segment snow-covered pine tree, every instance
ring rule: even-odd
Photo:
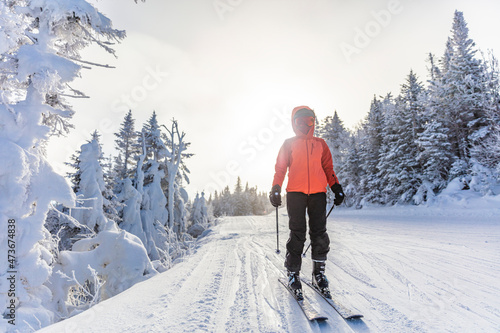
[[[419,146],[419,154],[416,156],[422,168],[421,175],[422,179],[422,183],[415,198],[416,203],[427,201],[442,190],[447,185],[449,172],[453,158],[449,136],[449,128],[445,125],[447,122],[446,113],[444,109],[446,96],[444,92],[443,80],[440,68],[435,64],[433,55],[429,53],[429,74],[430,78],[426,96],[425,106],[425,111],[422,118],[422,132],[418,136],[417,143]],[[447,62],[451,49],[448,48],[448,51],[441,61],[443,68],[448,67]]]
[[[122,180],[128,178],[132,179],[135,174],[136,160],[135,161],[136,156],[140,155],[140,147],[137,143],[138,139],[138,134],[135,130],[135,121],[132,115],[132,111],[130,109],[124,118],[124,119],[118,132],[116,133],[115,146],[118,153],[115,168],[118,178]]]
[[[383,191],[385,194],[386,202],[391,203],[400,202],[405,203],[411,200],[420,186],[421,179],[420,178],[421,168],[419,162],[415,158],[419,152],[419,148],[416,142],[418,136],[422,131],[422,119],[424,108],[422,95],[424,91],[424,87],[418,80],[417,76],[411,70],[405,82],[401,87],[401,91],[393,106],[386,107],[385,118],[385,126],[384,143],[378,168],[380,171],[379,175],[383,183]]]
[[[97,233],[104,230],[116,230],[116,226],[113,221],[106,218],[103,210],[105,201],[103,194],[106,190],[106,186],[104,182],[104,176],[102,167],[99,161],[102,156],[101,148],[97,137],[94,138],[88,143],[81,146],[78,165],[80,176],[80,181],[78,185],[78,191],[76,192],[78,203],[77,208],[72,210],[72,216],[81,223],[87,226],[92,230]]]
[[[222,212],[221,212],[219,196],[217,190],[215,190],[213,197],[209,204],[210,204],[214,217],[218,217],[222,216]]]
[[[448,133],[455,161],[451,171],[451,178],[467,173],[471,155],[470,148],[480,143],[487,134],[487,105],[484,105],[484,95],[488,93],[484,64],[475,56],[477,52],[474,41],[469,38],[469,31],[462,12],[455,11],[451,34],[441,70],[445,107]]]
[[[79,157],[81,152],[82,151],[78,150],[70,156],[70,162],[65,162],[64,164],[69,167],[73,169],[75,169],[71,172],[67,172],[66,175],[70,182],[73,190],[75,193],[79,190],[79,186],[81,177],[81,171],[79,167],[80,162]]]
[[[115,147],[118,153],[115,159],[114,171],[115,177],[113,181],[113,191],[121,205],[118,209],[118,215],[121,220],[119,223],[119,227],[139,237],[146,247],[148,245],[140,216],[140,212],[142,199],[142,193],[139,193],[134,186],[134,181],[137,182],[136,176],[137,172],[137,164],[141,151],[141,146],[138,141],[139,134],[135,130],[135,121],[132,116],[132,112],[130,109],[124,118],[119,130],[115,135]]]
[[[378,199],[374,202],[385,204],[393,204],[396,200],[397,196],[396,189],[399,184],[395,178],[395,171],[397,164],[393,156],[394,150],[397,150],[396,142],[398,138],[397,127],[397,106],[391,94],[388,94],[380,104],[383,116],[382,119],[383,124],[381,127],[381,145],[379,152],[378,162],[376,166],[377,172],[375,179],[378,185]]]
[[[96,129],[91,135],[91,139],[87,142],[97,141],[101,153],[98,159],[99,164],[102,168],[103,176],[105,187],[102,193],[103,197],[103,209],[106,217],[110,220],[112,220],[117,223],[120,222],[119,211],[123,206],[118,200],[114,192],[114,181],[116,178],[116,173],[114,169],[111,157],[105,157],[103,152],[103,148],[101,142],[101,136]]]
[[[381,149],[383,142],[383,131],[384,119],[382,103],[375,96],[370,106],[370,110],[362,125],[358,133],[359,137],[359,155],[361,159],[362,178],[360,180],[360,189],[363,196],[363,200],[376,203],[382,203],[381,183],[378,177],[379,170],[377,166],[379,162]]]
[[[249,187],[248,183],[247,181],[246,187],[244,192],[246,199],[247,203],[246,214],[244,215],[262,215],[265,210],[265,208],[261,206],[261,201],[258,194],[257,187]]]
[[[222,215],[233,216],[234,214],[234,206],[232,198],[232,195],[230,191],[229,186],[226,186],[221,194],[219,198],[221,202],[221,211]]]
[[[210,219],[208,213],[208,209],[206,200],[204,195],[206,195],[202,191],[201,196],[197,193],[192,206],[191,219],[192,223],[195,224],[199,224],[204,227],[206,228],[208,225]]]
[[[488,94],[484,94],[484,103],[486,110],[487,127],[483,139],[471,148],[471,156],[472,166],[471,171],[472,179],[470,185],[471,188],[484,194],[498,194],[498,190],[495,190],[500,183],[500,89],[498,61],[491,53],[490,58],[485,61],[486,74],[485,80],[488,90]]]
[[[488,94],[485,94],[483,103],[487,108],[486,113],[488,124],[488,130],[485,137],[485,140],[473,148],[472,156],[482,164],[492,169],[500,167],[500,138],[499,134],[500,128],[500,71],[497,58],[490,54],[490,58],[485,63],[486,68],[485,75],[485,80],[488,90]]]
[[[165,177],[165,168],[161,166],[161,160],[164,159],[168,152],[161,138],[161,134],[157,119],[156,113],[154,111],[152,115],[144,125],[138,141],[143,148],[142,154],[139,157],[137,166],[136,187],[142,197],[141,210],[141,218],[143,229],[146,235],[146,247],[151,260],[158,260],[169,267],[170,258],[167,252],[168,246],[168,237],[163,228],[168,222],[167,200],[161,186],[162,178]]]
[[[52,273],[50,266],[52,257],[42,244],[48,233],[44,226],[50,203],[55,201],[71,206],[74,202],[73,192],[64,178],[54,172],[44,157],[44,147],[51,135],[65,133],[71,127],[69,120],[74,112],[65,100],[67,92],[80,94],[67,85],[79,76],[81,67],[78,63],[85,63],[80,56],[80,51],[93,42],[114,53],[108,42],[124,38],[125,33],[112,28],[111,21],[85,0],[56,2],[47,0],[28,1],[14,0],[0,3],[0,13],[2,20],[0,31],[1,46],[0,81],[3,93],[0,113],[0,193],[9,193],[0,200],[0,222],[3,230],[7,230],[7,220],[15,221],[17,245],[16,254],[17,259],[12,268],[17,271],[18,289],[14,299],[17,307],[15,323],[18,330],[38,329],[53,322],[52,295],[44,284]],[[10,302],[4,289],[0,293],[0,305]],[[7,249],[7,233],[1,233],[0,246]],[[3,315],[0,321],[0,330],[6,330],[8,317]],[[5,277],[7,266],[2,265],[0,275]]]
[[[251,215],[255,215],[254,212],[254,208],[257,204],[258,197],[257,196],[257,189],[255,188],[250,188],[250,187],[247,181],[245,187],[243,194],[245,204],[244,215],[246,216]]]
[[[334,169],[339,179],[343,179],[343,175],[344,167],[343,167],[346,150],[348,139],[350,134],[345,127],[342,120],[339,117],[337,111],[335,111],[333,116],[328,116],[323,120],[321,124],[320,137],[324,139],[330,149],[332,156]]]
[[[119,226],[120,228],[129,232],[137,236],[143,243],[146,248],[148,243],[141,219],[141,210],[142,196],[140,192],[134,187],[130,178],[127,178],[122,181],[122,189],[117,195],[118,201],[124,205],[121,211]]]
[[[100,142],[100,134],[95,130],[91,135],[91,139],[86,142],[90,143],[94,140],[97,144],[100,152],[98,158],[98,162],[101,169],[104,182],[104,188],[102,192],[103,200],[103,209],[107,218],[118,223],[120,219],[118,211],[123,206],[116,197],[113,191],[113,180],[117,177],[114,177],[114,172],[111,163],[111,158],[106,158],[102,152],[102,146]],[[76,193],[81,193],[81,176],[82,178],[81,157],[82,151],[78,149],[70,158],[73,162],[64,163],[76,170],[66,173],[72,184],[73,191]],[[64,209],[65,213],[68,209]]]
[[[245,197],[241,180],[242,179],[238,176],[234,191],[232,195],[232,199],[233,211],[234,216],[240,216],[247,215],[246,212],[246,208],[247,202]]]
[[[187,203],[189,202],[189,196],[186,190],[181,185],[181,181],[179,181],[179,175],[175,181],[174,188],[174,219],[179,226],[179,231],[181,234],[187,232],[187,227],[189,215],[189,211],[187,207]],[[183,235],[179,235],[180,237]]]
[[[123,202],[120,202],[116,195],[114,191],[115,185],[115,181],[117,178],[116,172],[114,166],[112,162],[113,160],[112,156],[106,157],[103,156],[102,160],[100,162],[103,169],[103,173],[105,186],[105,189],[103,193],[104,203],[103,209],[105,214],[108,219],[112,220],[117,223],[121,223],[121,212],[124,206]]]
[[[359,129],[351,135],[348,141],[347,148],[345,156],[344,165],[341,182],[345,193],[345,205],[349,206],[353,206],[360,208],[359,204],[361,196],[360,189],[360,181],[363,176],[361,166],[361,160],[359,154],[357,141],[359,137]]]

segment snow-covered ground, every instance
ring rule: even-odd
[[[334,297],[364,314],[364,321],[346,322],[325,304],[328,322],[308,322],[295,302],[277,280],[283,273],[283,254],[276,254],[275,216],[226,218],[211,230],[209,234],[200,240],[196,252],[166,272],[141,283],[77,316],[46,328],[39,332],[331,332],[500,332],[500,207],[499,198],[486,199],[475,202],[447,202],[445,206],[420,207],[367,208],[360,210],[335,209],[329,219],[329,231],[332,242],[327,271]],[[280,210],[280,238],[282,251],[287,237],[287,223],[286,210]],[[309,276],[311,269],[310,259],[304,259],[303,274]],[[316,298],[312,291],[305,288],[305,292]]]

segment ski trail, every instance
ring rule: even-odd
[[[332,311],[327,312],[330,320],[323,324],[308,321],[295,301],[279,283],[277,278],[283,275],[283,256],[275,254],[275,221],[273,215],[257,217],[236,217],[226,218],[213,228],[212,232],[198,243],[196,252],[164,273],[136,285],[113,298],[102,302],[93,308],[73,318],[45,328],[43,332],[75,332],[75,326],[82,332],[274,332],[352,332],[351,328]],[[286,218],[280,221],[284,240],[286,233]],[[88,320],[88,314],[93,314],[92,320]],[[310,296],[316,298],[315,293],[311,291]]]
[[[494,332],[500,329],[500,315],[498,310],[500,293],[500,288],[497,282],[500,277],[500,227],[497,216],[479,221],[458,217],[445,221],[439,216],[411,217],[405,216],[405,211],[395,216],[350,216],[352,212],[343,212],[339,210],[334,220],[329,220],[330,237],[332,242],[329,260],[333,265],[327,266],[334,294],[342,302],[348,302],[365,314],[364,320],[374,331],[395,332],[459,332]]]
[[[42,332],[307,332],[500,332],[500,225],[497,217],[472,222],[465,218],[442,221],[442,216],[407,217],[403,214],[390,215],[387,209],[379,216],[361,212],[336,210],[335,215],[328,222],[331,247],[326,268],[332,294],[338,302],[363,314],[363,321],[346,322],[312,290],[304,289],[308,296],[320,303],[329,320],[319,323],[307,321],[296,302],[277,280],[284,275],[284,253],[276,254],[275,215],[248,217],[228,217],[212,228],[211,232],[197,243],[196,252],[167,271],[139,284],[77,316],[45,328]],[[288,233],[286,214],[281,213],[279,221],[281,248],[283,252]],[[310,277],[312,266],[310,258],[304,258],[301,275]]]

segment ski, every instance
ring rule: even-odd
[[[315,287],[312,284],[309,280],[301,279],[302,283],[303,282],[320,295],[327,301],[329,305],[333,307],[344,319],[351,320],[360,319],[364,316],[351,310],[344,306],[333,298],[328,298],[324,295]]]
[[[283,278],[278,278],[279,282],[286,288],[297,302],[301,308],[303,312],[309,321],[320,321],[329,319],[325,316],[321,314],[312,307],[311,303],[308,298],[304,295],[304,299],[302,300],[298,300],[293,292],[288,286],[287,280]]]

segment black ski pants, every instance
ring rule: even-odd
[[[286,245],[287,250],[285,262],[285,267],[290,271],[295,272],[299,272],[301,268],[303,250],[306,237],[307,226],[306,223],[306,210],[309,217],[309,232],[311,244],[311,256],[313,260],[326,260],[329,249],[330,240],[326,228],[326,193],[319,193],[308,195],[301,192],[289,192],[287,195],[287,208],[289,219],[289,223],[290,235]]]

